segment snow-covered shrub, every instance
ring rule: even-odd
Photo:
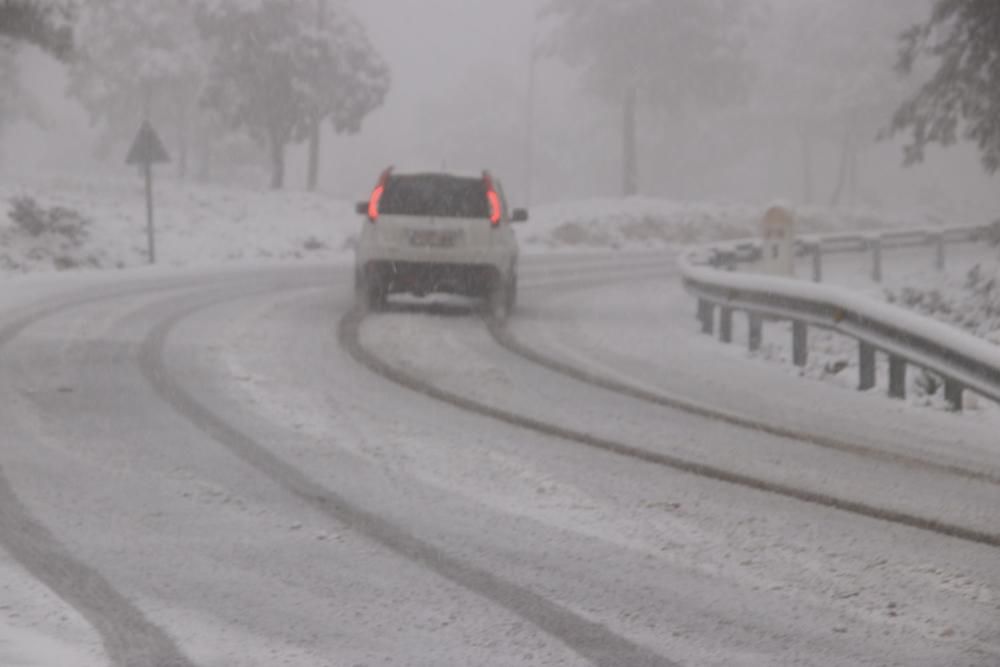
[[[102,252],[94,250],[91,243],[91,219],[75,209],[60,205],[44,206],[31,196],[16,196],[10,198],[7,213],[9,224],[0,224],[0,271],[21,272],[52,269],[63,270],[85,267],[97,268],[103,265]]]
[[[8,215],[17,230],[32,238],[38,238],[44,235],[60,236],[78,245],[88,238],[91,221],[75,210],[59,206],[46,208],[38,204],[36,200],[30,197],[16,197],[11,200],[11,209]]]
[[[950,320],[954,313],[953,304],[943,297],[942,293],[937,288],[926,289],[904,286],[896,293],[891,290],[887,290],[886,298],[889,302],[944,320]]]
[[[1000,262],[978,263],[959,280],[953,280],[939,286],[929,287],[904,286],[885,290],[885,297],[887,301],[961,328],[973,334],[1000,344]]]
[[[311,236],[303,242],[303,248],[308,251],[318,251],[326,249],[329,246],[324,242],[314,236]]]

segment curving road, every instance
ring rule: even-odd
[[[91,278],[86,286],[66,280],[29,281],[21,294],[0,300],[0,585],[15,605],[0,605],[0,664],[58,664],[16,644],[26,631],[53,641],[79,665],[775,665],[994,665],[1000,663],[999,453],[985,426],[971,419],[909,411],[826,385],[796,380],[693,335],[692,306],[677,290],[668,258],[646,256],[528,259],[519,314],[504,331],[493,330],[464,304],[406,305],[364,318],[352,311],[347,267],[279,267]]]

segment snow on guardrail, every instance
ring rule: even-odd
[[[725,340],[731,337],[731,319],[733,310],[746,312],[751,322],[751,347],[759,345],[760,317],[793,321],[794,357],[804,363],[807,325],[838,331],[859,341],[861,376],[860,388],[867,389],[874,385],[874,351],[884,352],[890,359],[890,394],[901,399],[904,392],[905,364],[910,363],[945,377],[946,398],[956,410],[961,407],[962,393],[966,388],[1000,403],[1000,347],[937,321],[843,288],[788,278],[733,271],[737,264],[750,262],[760,245],[752,240],[705,246],[692,250],[681,257],[681,271],[685,289],[697,298],[704,332],[712,333],[715,308],[720,310],[720,335]],[[837,245],[863,237],[866,248],[873,242],[890,247],[903,247],[922,237],[925,244],[982,241],[997,233],[998,224],[987,226],[917,230],[876,235],[843,235],[810,239],[806,242]]]

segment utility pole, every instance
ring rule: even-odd
[[[536,48],[537,32],[533,25],[529,51],[529,66],[525,126],[525,157],[524,161],[525,177],[524,191],[525,195],[525,205],[530,207],[532,203],[533,190],[534,148],[535,98],[537,57]]]
[[[638,194],[638,161],[636,139],[637,87],[633,84],[626,89],[623,107],[623,196],[628,197]]]

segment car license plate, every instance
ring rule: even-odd
[[[431,247],[452,247],[457,245],[462,235],[461,231],[449,230],[412,230],[409,234],[410,246]]]

